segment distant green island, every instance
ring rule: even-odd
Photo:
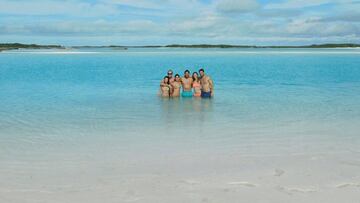
[[[105,48],[118,49],[123,50],[128,48],[127,46],[111,45],[107,46],[70,46],[69,48],[79,49],[84,48],[90,48],[88,49],[95,48]]]
[[[0,51],[8,50],[25,49],[64,49],[66,48],[60,45],[44,45],[30,44],[12,43],[0,43]]]
[[[25,49],[75,49],[90,48],[88,49],[95,48],[108,48],[116,50],[126,50],[129,48],[225,48],[223,49],[230,48],[360,48],[360,44],[342,43],[344,44],[314,44],[310,45],[292,46],[267,46],[245,45],[238,45],[216,44],[205,44],[185,45],[181,44],[161,45],[139,46],[121,46],[117,45],[101,46],[73,46],[51,45],[42,45],[32,44],[10,43],[0,43],[0,51],[10,50]]]
[[[360,44],[352,44],[346,43],[348,44],[315,44],[311,45],[293,46],[266,46],[246,45],[231,45],[223,44],[213,45],[207,44],[189,45],[174,44],[165,46],[163,47],[178,48],[353,48],[360,47]]]

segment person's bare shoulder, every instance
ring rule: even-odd
[[[211,77],[207,75],[206,77],[208,78],[205,78],[209,81],[212,81],[212,78]]]

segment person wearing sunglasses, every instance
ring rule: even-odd
[[[169,82],[172,83],[176,80],[175,79],[173,76],[174,74],[172,70],[170,68],[167,73],[167,75],[169,78]]]
[[[166,79],[167,81],[165,84],[165,78],[161,80],[160,85],[160,87],[167,87],[168,85],[172,85],[172,84],[174,81],[175,80],[173,76],[173,72],[170,68],[167,73]]]

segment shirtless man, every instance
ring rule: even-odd
[[[180,76],[177,74],[176,73],[175,78],[174,82],[170,85],[173,87],[172,97],[178,97],[180,96],[180,92],[181,86],[182,85]]]
[[[212,79],[207,75],[205,75],[204,69],[200,69],[199,72],[199,73],[201,77],[200,82],[202,87],[201,92],[201,97],[204,98],[209,98],[213,97],[214,93],[214,87]]]
[[[193,80],[190,76],[190,72],[191,71],[187,70],[184,72],[184,76],[181,80],[182,84],[182,89],[183,89],[182,93],[182,97],[192,97],[193,95],[192,90],[192,86]]]
[[[176,80],[175,79],[173,76],[173,72],[170,68],[167,73],[167,75],[169,78],[169,82],[172,83]]]
[[[170,68],[167,73],[167,74],[166,78],[167,77],[169,81],[169,84],[167,84],[163,81],[166,81],[164,80],[165,79],[161,80],[160,85],[160,87],[166,87],[170,84],[171,85],[174,81],[175,80],[173,76],[173,72]],[[173,89],[172,88],[170,94],[172,94]]]

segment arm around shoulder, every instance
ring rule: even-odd
[[[167,86],[168,85],[164,83],[164,80],[161,80],[160,84],[160,88],[161,87]]]

